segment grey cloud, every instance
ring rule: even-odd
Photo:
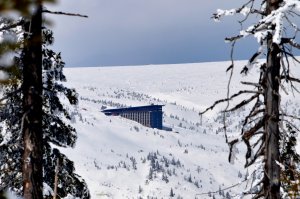
[[[224,43],[223,38],[228,35],[236,33],[238,26],[229,20],[217,24],[210,19],[213,12],[218,8],[227,8],[234,7],[234,3],[230,3],[226,0],[204,2],[197,0],[75,0],[63,0],[53,8],[51,5],[50,9],[85,14],[89,15],[89,19],[61,16],[49,16],[54,23],[54,30],[56,38],[55,49],[61,51],[67,66],[93,66],[116,65],[154,64],[165,63],[175,63],[209,61],[225,60],[229,58],[228,45]],[[241,55],[244,59],[246,55]]]

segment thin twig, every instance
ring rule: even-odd
[[[251,82],[247,82],[241,81],[241,84],[254,86],[257,87],[261,88],[260,87],[262,86],[258,83]]]
[[[231,63],[232,69],[231,67],[230,75],[227,86],[227,99],[229,98],[230,92],[230,87],[232,79],[234,68],[234,57],[233,59],[234,51],[235,43],[237,42],[233,41],[231,46],[231,50],[230,55]],[[223,120],[224,130],[225,140],[227,144],[228,142],[227,132],[226,121],[226,112],[229,106],[229,101],[227,101],[227,104],[223,114]]]
[[[293,115],[284,114],[280,114],[280,116],[283,116],[288,117],[293,119],[300,120],[300,118]]]

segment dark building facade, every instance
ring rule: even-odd
[[[162,106],[164,105],[150,105],[148,106],[131,107],[127,108],[109,109],[107,109],[102,111],[105,115],[110,116],[120,116],[137,122],[147,127],[161,129],[163,129],[162,120],[163,122],[163,117]]]

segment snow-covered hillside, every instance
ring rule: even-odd
[[[216,100],[226,97],[228,77],[225,71],[230,64],[229,62],[214,63],[134,66],[82,68],[68,68],[64,70],[68,80],[67,85],[75,88],[79,94],[79,104],[75,109],[71,108],[74,118],[72,125],[78,130],[78,140],[74,149],[62,149],[70,159],[75,162],[76,172],[84,178],[88,184],[93,199],[100,198],[113,198],[117,199],[130,198],[171,198],[172,193],[174,198],[197,198],[201,199],[210,198],[231,198],[246,187],[245,183],[224,191],[218,191],[243,181],[248,172],[243,169],[244,161],[243,145],[239,147],[237,158],[233,165],[228,162],[228,150],[222,131],[222,117],[218,113],[225,105],[217,106],[215,110],[208,112],[201,120],[198,113],[211,105]],[[164,113],[164,125],[173,128],[172,132],[148,128],[137,123],[120,117],[109,117],[100,112],[102,108],[126,107],[131,106],[148,105],[151,104],[162,104]],[[231,93],[242,88],[239,83],[242,79],[253,80],[257,78],[257,69],[253,69],[247,77],[241,77],[239,73],[245,62],[237,62],[232,82]],[[232,118],[227,121],[231,127],[228,133],[233,134],[239,133],[239,119],[247,113],[244,109],[231,114]],[[285,96],[283,103],[290,104],[290,100],[295,101],[292,107],[299,107],[299,95]],[[300,115],[298,108],[292,108],[296,113]],[[298,66],[297,72],[299,75],[300,70]]]

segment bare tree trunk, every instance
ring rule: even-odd
[[[279,161],[279,124],[279,95],[278,97],[279,82],[278,84],[279,78],[280,61],[277,56],[279,49],[277,44],[269,44],[271,49],[269,49],[267,66],[266,73],[266,84],[265,97],[266,109],[265,113],[267,117],[266,116],[265,131],[266,135],[265,158],[265,171],[264,188],[264,192],[265,198],[272,199],[280,199],[280,168],[276,161],[280,162]],[[270,43],[273,41],[270,39]]]
[[[280,162],[279,161],[279,142],[280,138],[279,131],[279,109],[280,101],[279,97],[280,65],[280,49],[278,45],[273,43],[272,36],[270,34],[267,42],[268,48],[267,62],[264,81],[265,91],[264,95],[266,108],[265,113],[266,117],[265,128],[266,137],[265,138],[265,172],[264,181],[263,185],[264,195],[266,199],[280,199],[280,168],[276,161]],[[280,2],[283,0],[267,0],[267,13],[270,14],[274,10],[278,9]]]
[[[56,166],[55,171],[54,186],[54,190],[53,199],[56,199],[57,198],[57,194],[58,180],[59,165],[59,158],[57,158]]]
[[[42,19],[42,6],[39,4],[35,13],[32,17],[30,23],[25,24],[25,42],[23,54],[23,83],[22,87],[23,91],[23,109],[22,130],[24,142],[23,163],[23,189],[24,199],[43,199],[43,146],[42,123],[42,35],[41,31]]]

